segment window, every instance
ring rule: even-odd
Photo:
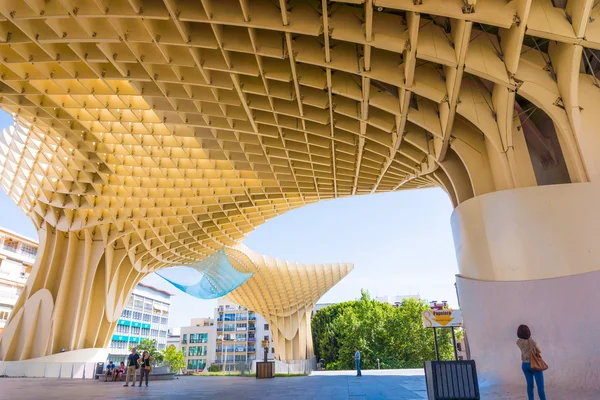
[[[224,327],[224,331],[228,332],[230,331],[234,331],[235,329],[235,324],[225,324]]]
[[[264,338],[265,341],[269,341],[269,336],[267,335],[265,335]]]
[[[140,327],[131,327],[131,333],[134,334],[139,335],[141,330]]]
[[[168,318],[164,317],[161,317],[161,324],[166,325],[168,324]]]
[[[135,310],[142,311],[143,309],[143,300],[138,298],[134,298],[134,308]]]
[[[4,241],[4,249],[9,250],[7,251],[15,252],[17,251],[18,243],[17,241],[10,238],[6,238]]]
[[[182,343],[183,344],[187,344],[187,336],[188,336],[187,334],[183,334]]]
[[[162,343],[158,345],[158,350],[165,350],[166,346],[166,344]]]
[[[136,320],[141,320],[142,318],[142,313],[138,311],[134,311],[133,314],[133,319]]]
[[[144,303],[144,311],[150,313],[152,312],[152,303],[147,301],[145,302]]]
[[[148,322],[152,321],[151,320],[151,315],[149,314],[143,314],[143,321]]]
[[[162,337],[166,337],[167,335],[167,331],[163,330],[159,331],[159,336]]]
[[[227,321],[235,321],[235,314],[233,313],[226,313],[224,316],[224,320]]]
[[[156,329],[151,329],[151,331],[150,335],[154,337],[158,336],[158,330]]]
[[[267,331],[269,330],[269,325],[268,324],[264,324],[264,330]]]
[[[156,323],[156,324],[160,323],[160,317],[158,316],[153,316],[152,319],[152,323]]]
[[[35,258],[37,254],[37,248],[34,246],[26,243],[22,243],[21,248],[21,253],[26,256],[30,258]]]
[[[150,334],[150,329],[146,328],[142,328],[141,331],[141,335],[144,336],[149,336]]]
[[[131,318],[132,314],[132,310],[126,309],[124,309],[122,313],[122,317],[125,318],[129,318],[127,319]]]
[[[271,352],[274,354],[275,353],[275,349],[273,348],[271,348]]]
[[[181,349],[183,353],[184,358],[186,355],[186,348],[184,345]]]
[[[206,360],[201,360],[195,359],[197,360],[189,360],[187,369],[189,370],[204,369],[206,365]]]

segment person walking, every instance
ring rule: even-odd
[[[138,361],[140,357],[137,352],[136,348],[132,348],[131,353],[128,357],[127,363],[126,382],[124,386],[125,387],[129,386],[130,376],[132,383],[132,387],[136,386],[135,385],[136,379],[136,372],[139,367]]]
[[[355,353],[353,357],[355,360],[356,367],[357,373],[356,377],[361,377],[362,375],[360,365],[360,353],[357,347],[354,348]]]
[[[150,356],[148,351],[146,350],[142,353],[142,357],[137,361],[140,365],[141,369],[139,387],[143,386],[141,385],[145,375],[145,383],[146,387],[148,386],[148,382],[149,374],[151,371],[151,363],[154,359],[155,358]],[[134,385],[135,387],[135,382]]]
[[[531,354],[532,350],[541,355],[541,351],[538,345],[531,337],[531,333],[530,328],[526,325],[519,325],[517,332],[518,340],[516,341],[517,345],[521,351],[522,369],[526,379],[528,400],[534,400],[534,378],[538,391],[539,400],[546,400],[544,384],[543,371],[537,371],[531,368]]]

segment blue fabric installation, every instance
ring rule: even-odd
[[[202,299],[214,299],[224,296],[238,287],[248,280],[253,274],[240,272],[229,262],[223,249],[195,264],[187,266],[198,271],[203,275],[200,281],[192,285],[186,285],[178,283],[158,273],[157,274],[180,290],[192,296]]]

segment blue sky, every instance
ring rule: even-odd
[[[355,266],[354,271],[325,295],[320,302],[339,302],[359,297],[361,288],[367,289],[372,296],[418,294],[429,300],[448,300],[453,306],[457,305],[454,277],[458,272],[450,226],[450,217],[453,209],[448,196],[440,189],[424,189],[338,199],[322,202],[291,211],[260,226],[244,240],[244,244],[262,254],[293,261],[307,263],[352,262]],[[182,293],[158,276],[152,275],[145,278],[144,282],[167,290],[176,294],[172,300],[170,326],[177,327],[189,324],[189,318],[211,316],[217,300],[199,300]],[[37,234],[33,225],[20,209],[0,189],[0,226],[37,240]],[[0,112],[0,128],[12,123],[10,116]],[[169,277],[190,277],[189,273],[180,270],[169,272]]]

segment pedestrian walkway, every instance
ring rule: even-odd
[[[150,387],[123,387],[122,383],[102,382],[88,380],[37,378],[0,378],[0,400],[9,399],[30,399],[59,400],[78,399],[103,400],[133,398],[144,395],[143,400],[173,399],[177,400],[208,399],[228,400],[251,399],[279,400],[283,399],[354,400],[422,400],[427,398],[423,370],[365,370],[360,378],[355,376],[355,371],[331,371],[315,372],[310,376],[282,377],[266,380],[257,380],[256,378],[227,376],[203,377],[190,376],[168,381],[150,382]],[[482,399],[503,400],[526,400],[525,386],[516,388],[482,387]],[[600,400],[600,392],[578,391],[550,386],[546,387],[549,398],[560,400]]]
[[[389,399],[408,400],[422,400],[426,398],[424,376],[409,370],[390,373],[382,371],[376,376],[373,371],[363,371],[363,377],[357,378],[354,371],[347,371],[316,373],[311,376],[282,377],[266,380],[243,377],[182,377],[177,380],[150,382],[150,387],[124,387],[119,383],[66,379],[20,378],[0,378],[0,399],[38,399],[51,400],[82,399],[113,399],[134,398],[143,394],[145,399],[217,399],[221,400],[258,399],[272,400],[293,399],[345,400],[350,399],[366,399],[385,400]]]

